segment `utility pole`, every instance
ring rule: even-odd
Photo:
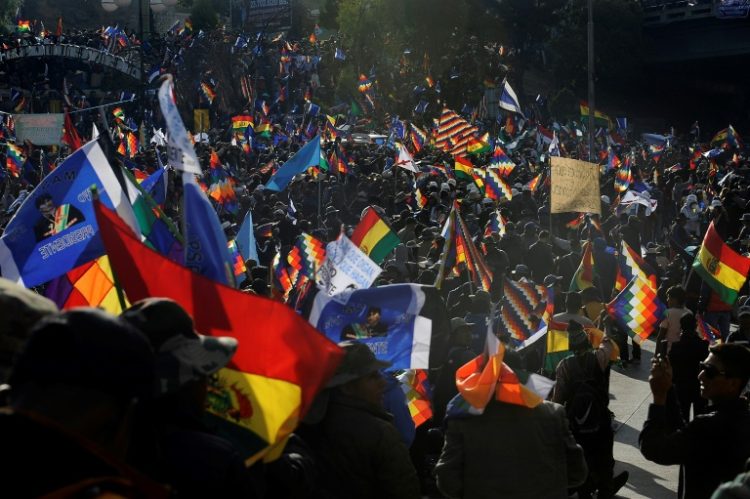
[[[587,25],[588,45],[588,104],[589,110],[588,129],[589,161],[593,163],[595,155],[594,150],[595,128],[595,100],[594,77],[595,72],[594,63],[594,28],[593,5],[593,0],[588,0],[588,21]]]

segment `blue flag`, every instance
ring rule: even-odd
[[[158,169],[141,183],[141,187],[150,195],[156,204],[162,205],[166,202],[167,186],[167,180],[166,171],[163,167]]]
[[[252,212],[248,210],[238,233],[235,239],[235,241],[244,261],[253,260],[257,263],[259,262],[256,241],[253,228]]]
[[[315,298],[309,318],[310,323],[335,343],[351,339],[367,344],[380,360],[391,362],[393,370],[408,369],[425,369],[429,367],[431,352],[439,352],[438,343],[444,341],[433,336],[433,332],[442,332],[441,321],[447,321],[447,315],[434,287],[411,284],[396,284],[364,289],[350,290],[331,297],[320,291]]]
[[[0,271],[2,276],[28,287],[40,285],[104,254],[105,250],[100,237],[92,203],[91,188],[96,187],[103,204],[109,209],[113,209],[140,235],[132,208],[98,142],[92,141],[80,148],[44,179],[24,201],[8,224],[0,241]]]
[[[184,193],[183,197],[185,252],[185,266],[198,273],[217,282],[231,287],[235,286],[232,262],[228,247],[228,242],[222,229],[216,212],[206,196],[195,181],[192,173],[183,173],[183,181]]]
[[[508,111],[517,113],[524,117],[519,101],[514,91],[506,80],[502,84],[502,92],[498,104],[499,107]]]
[[[320,159],[320,140],[319,136],[315,136],[291,158],[284,163],[274,175],[270,179],[265,187],[270,190],[279,192],[285,189],[294,176],[303,172],[308,168],[319,165]]]

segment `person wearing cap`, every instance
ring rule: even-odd
[[[533,408],[502,402],[492,397],[482,414],[463,418],[455,417],[447,419],[445,441],[435,472],[438,488],[447,498],[471,498],[568,499],[568,489],[583,484],[587,475],[587,468],[582,449],[576,442],[570,430],[565,409],[557,403],[545,401]],[[506,351],[504,362],[507,368],[517,372],[521,362],[513,352]]]
[[[578,490],[578,498],[589,498],[597,491],[597,498],[612,498],[628,479],[628,472],[623,472],[613,477],[615,460],[613,456],[614,434],[611,424],[611,414],[607,408],[609,393],[607,372],[614,347],[614,343],[606,332],[598,347],[593,349],[588,335],[584,330],[584,326],[575,320],[569,320],[568,327],[569,345],[573,355],[561,360],[556,369],[556,381],[551,397],[551,401],[573,408],[572,404],[579,391],[590,390],[594,397],[584,418],[578,421],[578,414],[568,414],[571,419],[571,428],[578,444],[583,448],[589,472],[586,482]],[[609,322],[608,317],[605,321],[607,327]]]
[[[559,313],[554,315],[553,318],[556,322],[567,324],[572,321],[575,321],[585,327],[593,327],[594,325],[593,321],[580,314],[583,304],[580,292],[570,292],[566,293],[565,304],[565,312]]]
[[[709,401],[708,412],[686,423],[673,415],[678,411],[675,398],[669,395],[673,385],[673,374],[671,364],[667,358],[658,355],[653,358],[649,382],[653,398],[639,438],[639,447],[645,458],[661,465],[680,465],[680,482],[678,493],[679,499],[698,498],[709,498],[720,483],[730,480],[743,470],[750,455],[750,413],[747,402],[741,395],[750,378],[750,350],[745,346],[736,342],[710,346],[708,356],[700,363],[698,378],[701,396]]]
[[[59,492],[58,497],[91,497],[112,492],[119,497],[167,497],[166,490],[126,463],[131,444],[135,410],[152,397],[155,377],[153,351],[144,335],[121,319],[95,308],[77,308],[45,317],[35,325],[25,346],[16,359],[9,380],[11,387],[10,404],[0,412],[0,438],[3,448],[0,458],[0,466],[3,471],[3,490],[8,497],[38,497]]]
[[[356,498],[396,498],[415,499],[420,497],[420,484],[408,451],[393,423],[392,416],[383,409],[383,396],[387,385],[380,371],[391,366],[389,362],[378,360],[367,345],[354,341],[346,341],[338,344],[345,351],[344,358],[323,392],[319,394],[300,431],[300,435],[313,448],[318,461],[319,480],[314,491],[315,497]]]
[[[195,332],[192,318],[177,302],[166,298],[149,298],[136,302],[122,313],[121,317],[147,337],[156,354],[156,381],[153,387],[155,400],[145,407],[139,421],[141,433],[155,434],[159,451],[155,454],[145,444],[134,457],[155,476],[161,476],[183,497],[204,497],[214,494],[225,496],[256,496],[260,489],[258,478],[254,476],[258,468],[246,468],[238,450],[229,441],[212,434],[202,421],[209,389],[209,378],[229,363],[237,348],[238,342],[235,338],[203,336]]]
[[[705,412],[706,405],[705,400],[701,398],[698,380],[700,362],[704,360],[708,354],[708,342],[698,336],[696,317],[691,313],[686,313],[680,319],[680,325],[681,331],[679,340],[673,343],[669,352],[668,357],[673,370],[673,383],[683,421],[690,421],[691,407],[693,408],[693,418]]]
[[[727,343],[734,342],[745,342],[750,344],[750,305],[745,304],[737,310],[738,329],[730,333],[727,339]]]

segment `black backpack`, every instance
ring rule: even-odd
[[[605,376],[597,364],[595,355],[569,357],[566,361],[569,374],[570,391],[565,407],[571,430],[575,434],[593,434],[599,431],[604,426],[609,425],[609,412],[606,406],[607,393]]]

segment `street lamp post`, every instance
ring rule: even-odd
[[[144,0],[138,0],[137,4],[138,8],[138,35],[140,43],[139,46],[139,57],[140,75],[138,92],[139,106],[139,116],[142,124],[145,117],[144,108],[145,77],[144,54],[144,23],[143,19],[144,15],[148,16],[150,21],[150,13],[148,9],[152,10],[156,13],[164,12],[167,8],[176,4],[178,0],[149,0],[148,8],[144,14]],[[120,7],[124,8],[131,5],[132,0],[101,0],[102,8],[107,12],[114,12]]]
[[[588,18],[587,27],[588,49],[588,105],[589,109],[588,130],[589,161],[593,162],[595,156],[594,152],[595,122],[595,110],[594,69],[594,28],[593,5],[593,0],[588,0]]]

